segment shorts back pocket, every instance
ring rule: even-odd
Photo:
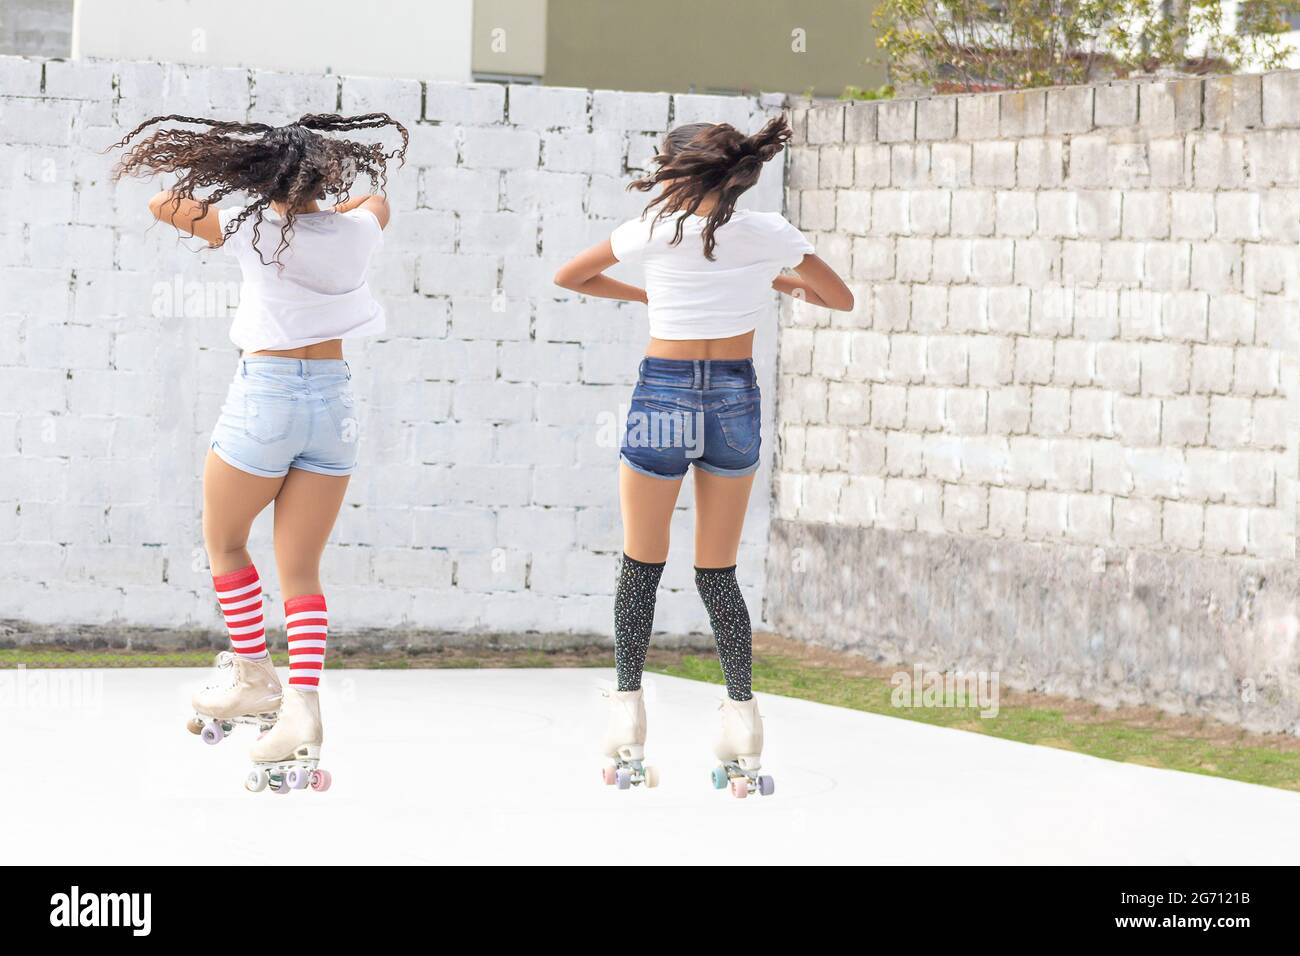
[[[292,414],[296,404],[296,398],[292,396],[277,396],[268,394],[246,393],[243,398],[244,417],[243,422],[245,435],[258,443],[268,444],[281,441],[288,437],[292,422]]]

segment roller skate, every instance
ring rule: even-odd
[[[712,784],[717,789],[730,788],[734,797],[743,798],[756,791],[764,796],[774,793],[774,782],[772,776],[759,774],[763,741],[762,722],[755,699],[737,701],[727,697],[718,707],[722,713],[721,732],[714,749],[721,764],[712,770]]]
[[[224,650],[216,658],[217,674],[215,679],[192,696],[195,714],[186,727],[209,745],[216,745],[239,724],[256,725],[262,732],[270,729],[275,723],[282,696],[281,685],[270,657],[252,659]]]
[[[246,776],[245,787],[253,793],[269,788],[276,794],[287,794],[290,790],[310,788],[319,792],[328,790],[332,782],[330,772],[318,768],[323,734],[318,693],[301,691],[291,685],[284,691],[282,708],[275,726],[257,739],[250,752],[255,768]]]
[[[602,771],[603,782],[624,791],[635,785],[643,784],[649,788],[657,787],[659,780],[658,769],[643,763],[646,732],[646,718],[642,690],[632,691],[606,691],[605,695],[610,699],[610,714],[602,747],[608,761]]]

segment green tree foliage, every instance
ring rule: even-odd
[[[1300,12],[1300,0],[1244,0],[1239,7],[1231,0],[879,0],[873,19],[879,33],[877,44],[889,56],[894,81],[948,91],[1036,87],[1087,82],[1104,77],[1168,69],[1191,72],[1279,69],[1292,51],[1283,34],[1294,28],[1288,20]]]

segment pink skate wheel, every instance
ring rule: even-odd
[[[220,742],[223,738],[224,734],[220,726],[213,722],[204,726],[201,732],[201,738],[207,745],[214,745]]]
[[[616,769],[612,766],[607,766],[602,769],[602,776],[603,782],[607,785],[614,785],[616,782]]]
[[[747,781],[743,778],[733,778],[731,781],[731,790],[734,797],[742,799],[746,798],[748,794],[748,788]]]
[[[330,788],[332,781],[332,777],[329,771],[320,769],[312,771],[310,778],[310,785],[312,789],[318,792],[324,792]]]

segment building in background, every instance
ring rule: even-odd
[[[0,55],[52,57],[66,57],[70,55],[74,0],[0,0]]]
[[[875,48],[871,0],[661,0],[653,5],[589,0],[476,0],[474,18],[474,73],[483,77],[537,75],[548,85],[629,90],[710,93],[777,92],[838,97],[847,86],[872,87],[885,82],[886,72]],[[490,40],[493,36],[504,39],[504,50],[494,53]]]
[[[517,83],[542,83],[546,72],[547,50],[548,8],[557,5],[546,0],[474,0],[472,51],[473,77],[478,80]]]
[[[662,0],[652,7],[611,0],[379,0],[368,9],[368,26],[356,28],[357,7],[337,0],[0,0],[0,55],[135,59],[301,71],[462,81],[469,80],[631,90],[715,93],[780,92],[835,97],[849,87],[871,88],[886,82],[887,70],[871,22],[875,0]],[[1300,68],[1300,14],[1292,14],[1284,42],[1292,48],[1289,67]],[[1229,0],[1224,15],[1235,25],[1239,3]]]
[[[335,0],[75,0],[71,56],[272,69],[285,72],[331,73],[462,81],[470,79],[471,40],[474,0],[385,0],[363,5]],[[36,4],[42,0],[20,0],[25,4]]]
[[[653,6],[607,0],[380,0],[365,8],[335,0],[0,0],[0,35],[8,53],[138,60],[457,81],[476,80],[629,90],[716,93],[767,92],[839,96],[847,86],[870,87],[886,81],[871,25],[872,0],[661,0]]]

